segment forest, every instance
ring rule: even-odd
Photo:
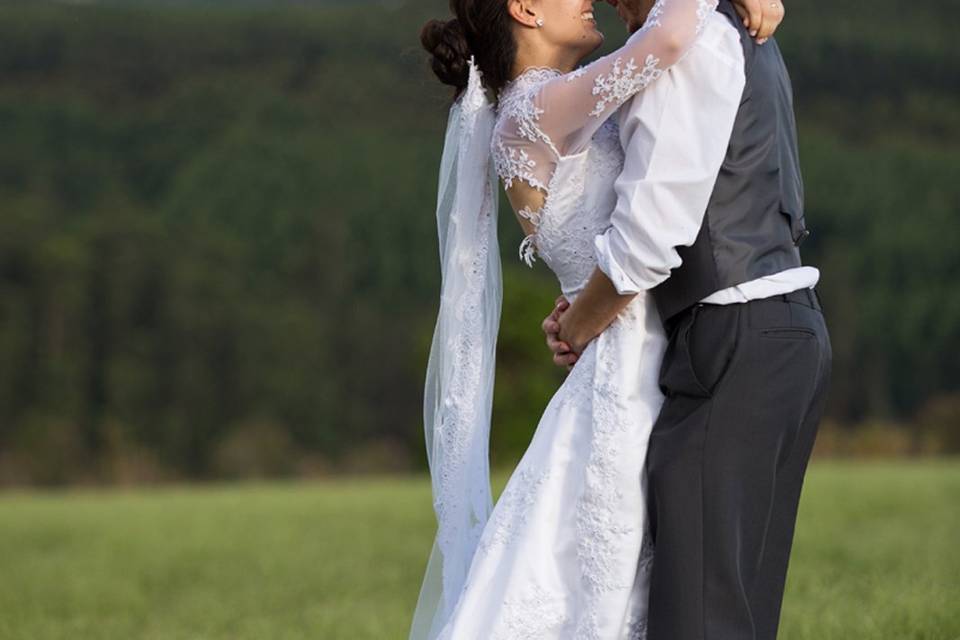
[[[446,15],[446,3],[420,0],[369,2],[208,2],[5,2],[0,11],[0,485],[137,482],[423,469],[422,384],[440,288],[435,220],[436,180],[450,93],[431,76],[416,36],[425,19]],[[901,454],[960,452],[960,179],[960,57],[951,20],[956,8],[944,0],[788,3],[787,19],[777,36],[794,81],[810,237],[803,245],[804,261],[821,269],[820,286],[836,359],[824,443],[855,452],[845,433],[902,434]],[[522,232],[511,216],[500,214],[505,299],[498,349],[492,451],[495,466],[516,461],[564,373],[551,364],[539,326],[559,292],[551,273],[539,262],[531,271],[515,257]],[[625,34],[611,8],[598,6],[609,52]]]

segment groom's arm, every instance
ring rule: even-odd
[[[651,289],[664,281],[681,262],[677,247],[692,245],[696,240],[729,140],[744,87],[743,53],[738,41],[732,38],[725,46],[714,43],[695,46],[687,58],[623,107],[621,118],[621,139],[626,155],[623,170],[615,184],[617,202],[609,228],[595,239],[595,250],[599,265],[583,292],[559,318],[559,339],[578,353],[615,318],[636,293]]]
[[[558,319],[559,326],[558,339],[567,344],[574,353],[579,354],[593,338],[600,334],[627,305],[635,297],[635,293],[619,294],[613,284],[604,272],[596,268],[584,289],[567,311],[561,314]]]

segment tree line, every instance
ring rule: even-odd
[[[174,6],[26,4],[0,7],[0,311],[0,483],[189,479],[423,467],[421,392],[439,285],[434,209],[436,178],[448,93],[430,77],[416,43],[417,29],[437,8],[423,1],[400,6],[333,3],[276,8],[188,3]],[[949,447],[960,403],[960,322],[959,185],[953,176],[960,127],[958,54],[949,45],[945,3],[927,1],[907,7],[886,0],[832,7],[829,21],[813,7],[793,6],[779,38],[795,84],[811,238],[803,245],[805,261],[818,267],[836,356],[829,419],[845,426],[878,419],[923,425]],[[509,216],[500,216],[506,283],[494,410],[493,461],[507,463],[521,453],[562,373],[551,365],[538,326],[559,291],[543,265],[531,272],[514,258],[521,231]],[[607,14],[608,50],[621,31]]]

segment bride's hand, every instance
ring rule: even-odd
[[[733,0],[734,7],[743,20],[746,27],[759,44],[763,44],[776,30],[784,18],[785,10],[782,0]]]
[[[558,318],[559,329],[558,338],[561,342],[568,346],[570,352],[578,357],[582,354],[589,342],[595,338],[597,334],[590,331],[589,322],[593,319],[588,316],[584,316],[582,306],[578,314],[576,308],[572,307],[561,312]]]
[[[557,366],[566,367],[568,371],[572,368],[578,357],[566,342],[560,340],[559,335],[561,329],[560,316],[571,305],[562,294],[556,301],[553,311],[542,321],[542,328],[546,336],[546,344],[553,354],[553,361]]]

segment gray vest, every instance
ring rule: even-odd
[[[651,290],[664,322],[714,292],[787,269],[802,266],[798,246],[809,234],[805,227],[803,209],[803,187],[799,163],[791,83],[777,43],[772,39],[760,46],[750,37],[729,0],[721,0],[717,10],[727,16],[740,33],[744,52],[746,83],[726,154],[699,233],[692,246],[678,248],[682,263],[667,280]]]

